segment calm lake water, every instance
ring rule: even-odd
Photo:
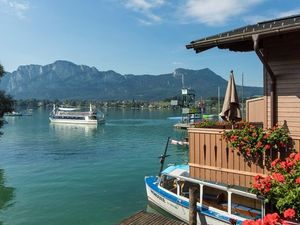
[[[97,127],[50,124],[48,120],[49,113],[42,110],[33,111],[33,116],[14,118],[7,118],[8,124],[1,130],[5,133],[0,139],[0,224],[9,225],[105,225],[116,224],[133,213],[146,208],[147,202],[143,176],[157,174],[160,166],[158,157],[164,150],[166,142],[168,136],[179,138],[185,135],[183,131],[173,129],[173,124],[177,121],[166,119],[171,116],[178,116],[179,112],[172,111],[126,110],[106,110],[107,118],[106,124]],[[166,163],[182,163],[188,161],[188,151],[179,147],[169,145],[168,153],[172,156],[166,159]]]

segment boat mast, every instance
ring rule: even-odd
[[[169,156],[169,155],[166,154],[167,152],[169,141],[170,137],[168,137],[166,145],[164,152],[164,154],[159,157],[160,159],[161,166],[160,169],[158,177],[159,176],[160,176],[163,169],[164,165],[165,158]]]

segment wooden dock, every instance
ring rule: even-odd
[[[143,211],[141,211],[137,213],[124,220],[120,223],[117,225],[186,225],[186,223],[172,219],[165,217],[161,215],[156,214]]]

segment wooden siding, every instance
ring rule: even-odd
[[[300,32],[296,32],[285,35],[264,39],[263,44],[263,50],[269,64],[274,73],[276,80],[276,120],[280,126],[286,121],[289,130],[292,137],[296,138],[300,138],[300,66]],[[267,119],[266,123],[269,128],[271,119],[270,116],[270,81],[268,76],[265,72],[265,88],[267,112]]]
[[[262,157],[258,158],[256,162],[252,162],[246,161],[242,155],[232,149],[230,149],[225,141],[222,137],[224,130],[218,129],[190,128],[188,130],[190,147],[189,156],[190,176],[197,179],[216,182],[231,185],[235,185],[245,187],[250,187],[250,183],[255,175],[263,175],[268,173],[270,171],[264,165]],[[299,152],[300,143],[300,139],[294,139],[295,149]],[[284,158],[284,155],[280,156]],[[273,156],[274,158],[278,156]]]
[[[249,122],[261,122],[264,124],[266,124],[267,117],[266,116],[266,97],[260,97],[262,98],[258,98],[247,100],[246,103],[246,121]]]

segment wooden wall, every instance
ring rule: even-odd
[[[261,174],[259,175],[267,174],[269,171],[264,165],[262,157],[258,158],[255,164],[245,160],[243,156],[236,151],[234,151],[228,147],[226,141],[221,137],[224,130],[218,129],[191,128],[188,130],[189,134],[189,156],[190,176],[198,179],[239,186],[246,187],[250,187],[250,183],[255,175]],[[299,150],[300,139],[295,140],[295,145]]]
[[[195,178],[222,183],[230,185],[234,185],[246,187],[250,187],[250,182],[253,176],[266,173],[265,169],[262,164],[262,159],[258,159],[260,165],[250,164],[244,160],[243,156],[232,150],[227,147],[227,144],[222,137],[223,130],[216,129],[212,129],[190,128],[189,133],[190,155],[189,154],[190,175]]]
[[[286,121],[292,137],[300,138],[300,32],[283,35],[279,35],[275,37],[269,38],[263,40],[263,51],[267,58],[267,60],[276,78],[276,119],[280,125]],[[265,94],[267,97],[267,108],[268,128],[270,124],[270,80],[267,74],[265,72]]]
[[[266,107],[266,97],[260,97],[262,98],[258,98],[247,100],[246,103],[246,121],[249,122],[261,122],[265,125],[266,125],[267,119],[266,114],[267,116]]]

